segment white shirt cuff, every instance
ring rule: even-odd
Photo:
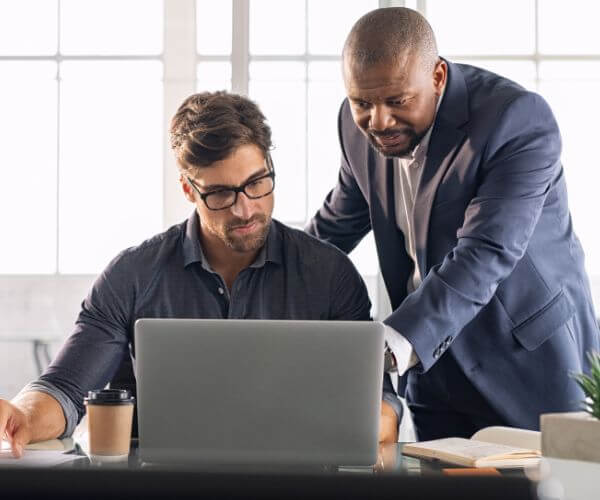
[[[403,375],[405,371],[414,366],[420,362],[411,344],[406,338],[393,328],[388,325],[384,325],[384,337],[396,360],[398,373],[399,375]]]

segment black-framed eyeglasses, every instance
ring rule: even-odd
[[[208,192],[209,193],[202,193],[194,182],[190,177],[186,177],[188,181],[203,201],[208,209],[213,210],[222,210],[233,206],[237,201],[238,195],[243,192],[248,199],[258,199],[267,196],[273,192],[275,185],[275,174],[270,156],[267,154],[266,159],[267,167],[269,171],[268,173],[250,180],[239,187],[229,187]]]

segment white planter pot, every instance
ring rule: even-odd
[[[540,418],[541,426],[542,456],[596,462],[600,462],[600,421],[585,412],[567,412],[565,413],[558,413],[542,414]]]

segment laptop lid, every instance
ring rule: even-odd
[[[349,465],[372,465],[376,462],[383,372],[383,324],[374,322],[255,320],[141,319],[135,323],[136,369],[138,396],[139,445],[142,460],[150,462],[191,462],[208,464]]]

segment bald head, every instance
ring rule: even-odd
[[[411,9],[400,7],[393,7],[373,10],[362,17],[354,24],[346,40],[343,51],[344,66],[348,68],[364,70],[380,63],[393,63],[408,57],[419,62],[424,65],[426,70],[433,69],[438,59],[438,52],[434,34],[427,20],[419,13]]]

